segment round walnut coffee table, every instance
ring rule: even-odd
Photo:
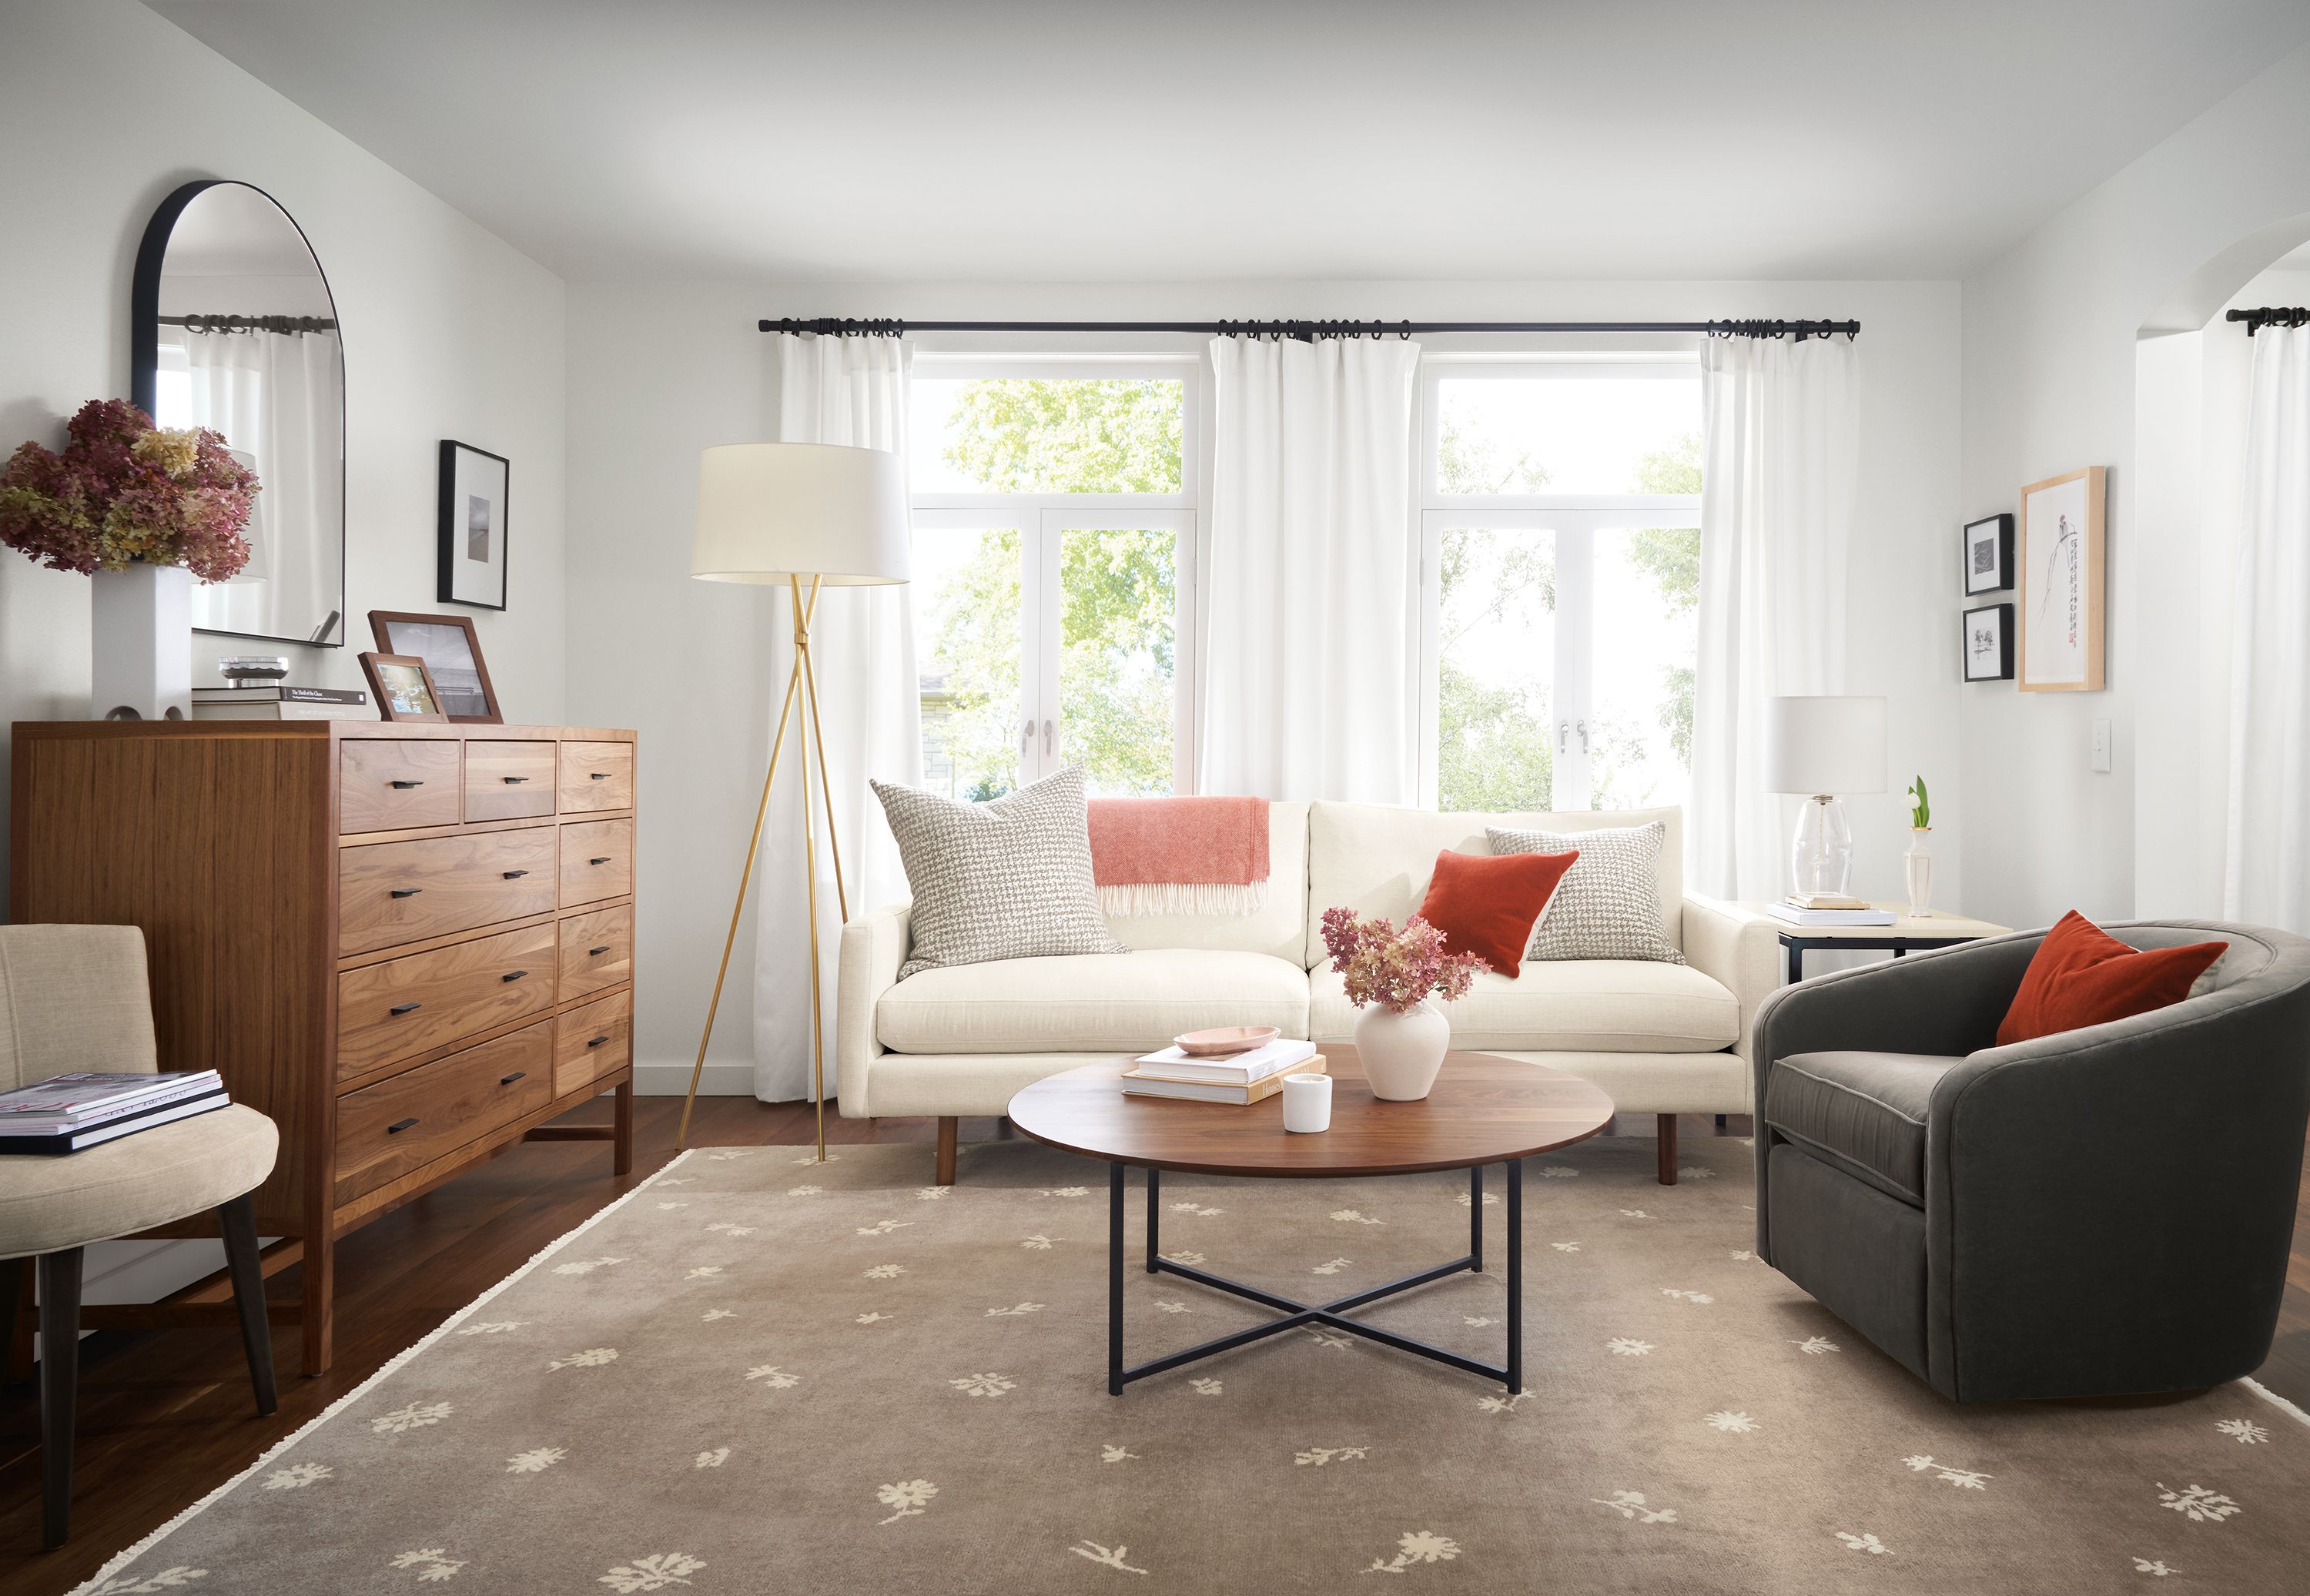
[[[1283,1130],[1281,1093],[1247,1106],[1125,1096],[1118,1064],[1087,1065],[1037,1082],[1013,1096],[1007,1116],[1025,1134],[1053,1147],[1105,1160],[1110,1165],[1108,1390],[1118,1396],[1126,1383],[1306,1324],[1325,1325],[1522,1389],[1522,1159],[1594,1137],[1611,1121],[1615,1106],[1601,1089],[1554,1069],[1475,1053],[1450,1053],[1429,1097],[1414,1102],[1384,1101],[1371,1094],[1352,1046],[1329,1044],[1323,1048],[1334,1083],[1331,1129],[1298,1135]],[[1470,1240],[1468,1254],[1381,1286],[1320,1304],[1299,1302],[1159,1256],[1159,1172],[1164,1170],[1270,1178],[1378,1176],[1460,1168],[1470,1171]],[[1506,1167],[1507,1275],[1506,1362],[1498,1366],[1345,1316],[1350,1310],[1459,1272],[1483,1271],[1483,1167],[1493,1163]],[[1282,1315],[1272,1322],[1126,1368],[1123,1361],[1125,1169],[1132,1165],[1147,1169],[1146,1271],[1169,1274],[1260,1304]]]

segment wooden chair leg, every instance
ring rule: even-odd
[[[1677,1184],[1678,1160],[1678,1126],[1676,1115],[1668,1114],[1656,1115],[1657,1138],[1657,1184],[1672,1186]]]
[[[83,1249],[76,1247],[40,1256],[38,1262],[41,1379],[41,1434],[44,1489],[43,1544],[48,1550],[61,1547],[68,1538],[78,1364],[79,1320],[82,1278]]]
[[[613,1175],[621,1177],[630,1174],[633,1164],[634,1089],[630,1078],[616,1088],[613,1096]]]
[[[26,1256],[0,1262],[0,1323],[6,1330],[4,1349],[0,1349],[0,1357],[4,1357],[4,1369],[0,1375],[10,1386],[31,1380],[34,1371],[33,1339],[36,1321],[33,1284],[34,1260]]]
[[[221,1206],[218,1210],[240,1331],[259,1416],[270,1416],[278,1410],[275,1378],[252,1195],[248,1193]]]
[[[955,1183],[959,1131],[959,1116],[940,1116],[937,1122],[937,1137],[935,1182],[939,1186],[951,1185]]]

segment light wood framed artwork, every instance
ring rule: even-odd
[[[2019,688],[2023,691],[2092,691],[2106,688],[2105,550],[2106,468],[2094,465],[2023,487],[2019,532]]]

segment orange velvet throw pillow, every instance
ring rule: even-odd
[[[2152,950],[2135,950],[2112,937],[2075,911],[2071,911],[2047,933],[2033,958],[1995,1039],[2001,1046],[2142,1014],[2186,998],[2194,982],[2227,951],[2228,943],[2219,941]]]
[[[1533,929],[1554,890],[1579,854],[1576,852],[1474,856],[1446,849],[1437,854],[1436,868],[1417,915],[1443,933],[1448,952],[1473,954],[1497,973],[1516,979]]]

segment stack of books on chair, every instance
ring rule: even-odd
[[[1280,1092],[1286,1074],[1327,1072],[1327,1062],[1312,1042],[1281,1038],[1247,1052],[1221,1057],[1191,1057],[1176,1045],[1141,1057],[1122,1076],[1125,1094],[1238,1105],[1256,1103]]]
[[[56,1076],[0,1094],[0,1154],[67,1154],[226,1106],[230,1100],[216,1071],[109,1073],[78,1072]]]

